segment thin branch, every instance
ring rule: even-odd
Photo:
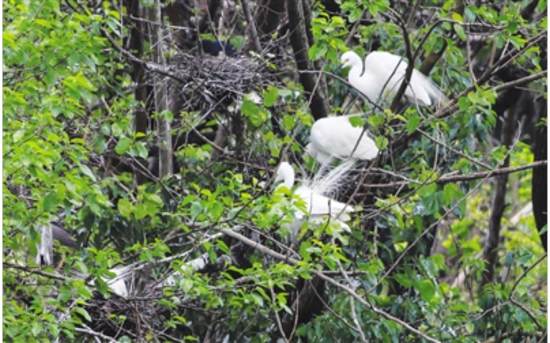
[[[522,85],[547,77],[548,73],[546,69],[540,72],[532,75],[531,75],[512,81],[505,83],[494,88],[495,92],[500,92],[507,89],[518,86]]]
[[[254,46],[257,52],[261,52],[262,51],[260,42],[258,34],[256,28],[255,23],[251,14],[250,8],[247,0],[241,0],[241,1],[245,16],[249,26],[252,40],[254,44]]]
[[[532,320],[537,326],[540,330],[544,331],[545,329],[538,321],[535,316],[535,315],[530,312],[525,306],[516,300],[512,297],[510,297],[509,300],[515,305],[522,309]]]
[[[514,285],[511,290],[510,294],[510,298],[512,297],[515,291],[515,290],[523,278],[535,267],[540,263],[547,258],[547,254],[545,254],[531,266],[527,269],[524,272],[516,281]]]
[[[114,342],[116,343],[117,341],[113,339],[113,338],[93,330],[85,324],[81,324],[82,327],[85,327],[83,328],[75,328],[76,333],[77,332],[84,333],[95,337],[96,338],[100,338],[109,342]]]
[[[418,129],[419,132],[424,136],[434,143],[439,145],[456,154],[465,158],[469,161],[484,168],[488,170],[490,170],[493,168],[488,165],[482,162],[478,161],[463,153],[433,138],[428,134],[422,130]]]
[[[436,343],[441,343],[439,341],[414,328],[407,323],[377,308],[361,297],[354,291],[348,287],[339,283],[333,279],[325,275],[320,271],[313,270],[312,273],[322,279],[345,291],[365,306],[375,313],[389,320],[394,322],[413,333],[429,342]],[[257,242],[251,240],[229,229],[221,229],[220,231],[224,234],[236,239],[253,248],[263,253],[278,259],[295,265],[301,261],[286,256],[272,250]]]

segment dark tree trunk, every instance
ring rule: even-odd
[[[501,223],[502,217],[506,207],[505,200],[508,177],[508,174],[503,174],[495,177],[495,192],[493,198],[492,207],[489,222],[489,226],[485,242],[483,249],[482,258],[486,263],[485,269],[482,276],[482,281],[480,285],[480,291],[482,291],[484,286],[492,282],[494,275],[495,267],[498,256],[498,246],[500,235]],[[507,112],[507,117],[504,123],[502,145],[509,149],[512,146],[517,126],[516,121],[517,116],[516,114],[518,110],[517,106],[512,106]],[[505,168],[509,166],[510,160],[508,156],[500,167]],[[522,93],[518,89],[517,93]]]
[[[298,69],[300,73],[300,81],[309,100],[309,104],[313,117],[317,120],[328,116],[329,110],[326,82],[322,74],[303,72],[308,71],[319,70],[312,61],[308,58],[308,51],[312,43],[312,39],[309,24],[310,13],[309,10],[309,4],[307,0],[287,0],[287,9],[289,18],[290,30],[290,39]]]
[[[179,29],[172,32],[172,41],[181,48],[189,48],[193,47],[198,36],[191,26],[191,22],[192,10],[185,0],[181,0],[169,1],[165,0],[162,2],[166,4],[166,6],[164,10],[171,25],[188,29]]]
[[[540,232],[547,223],[547,166],[533,169],[532,184],[532,194],[533,212],[538,232]],[[538,126],[535,130],[534,149],[534,161],[547,160],[547,124]],[[547,117],[547,101],[541,96],[538,101],[537,107],[542,119]],[[547,232],[540,234],[540,238],[545,251],[547,251]]]
[[[259,12],[256,21],[256,26],[258,30],[259,37],[261,42],[264,43],[271,39],[271,34],[276,31],[279,25],[281,19],[284,14],[285,10],[285,2],[280,0],[262,0],[260,6]]]
[[[148,127],[148,115],[145,107],[148,99],[148,90],[146,84],[146,70],[140,63],[132,62],[133,69],[131,75],[132,80],[137,86],[134,93],[135,99],[140,105],[136,106],[134,115],[135,121],[135,132],[146,135]],[[131,31],[130,46],[131,51],[137,58],[142,58],[144,51],[144,40],[145,26],[143,22],[135,20],[133,23]],[[139,18],[143,18],[141,11],[139,0],[130,0],[128,7],[130,15]],[[137,184],[141,184],[147,181],[147,177],[139,168],[135,168],[135,175]],[[144,161],[140,161],[142,165],[147,165]]]

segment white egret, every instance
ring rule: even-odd
[[[58,223],[54,222],[49,222],[51,224],[40,227],[41,238],[39,243],[37,245],[37,250],[36,263],[39,265],[49,266],[54,264],[54,258],[53,245],[56,240],[62,245],[71,248],[73,251],[78,249],[76,242],[69,231],[65,229]],[[125,267],[116,267],[108,271],[116,274],[115,278],[111,279],[102,278],[102,280],[108,284],[113,293],[117,294],[122,297],[128,297],[128,292],[123,275],[124,274],[128,273],[129,268]],[[64,260],[63,258],[59,263],[59,268],[63,264]]]
[[[330,164],[336,158],[340,159],[369,160],[375,159],[379,151],[372,139],[367,136],[367,132],[361,127],[355,127],[350,123],[349,119],[360,114],[353,114],[355,115],[329,117],[323,118],[316,121],[312,127],[310,135],[310,142],[306,148],[306,153],[313,157],[323,166]]]
[[[351,206],[337,201],[326,196],[337,188],[342,179],[353,165],[353,161],[346,161],[324,176],[302,184],[293,192],[304,201],[309,217],[308,219],[310,223],[317,224],[323,223],[327,217],[332,221],[340,225],[343,230],[351,233],[351,228],[345,223],[351,219],[349,213],[354,211]],[[294,186],[295,180],[295,174],[291,165],[287,162],[282,162],[277,171],[276,182],[282,180],[284,186],[290,189]],[[304,220],[305,214],[296,207],[295,212],[296,221],[291,224],[290,227],[295,237],[297,236]]]
[[[384,99],[387,93],[394,95],[398,90],[406,74],[407,62],[401,57],[387,52],[375,51],[370,53],[366,58],[364,65],[359,55],[352,51],[348,51],[341,56],[341,67],[351,67],[348,76],[348,80],[350,84],[361,92],[373,102],[377,102],[378,99]],[[445,100],[445,96],[441,92],[437,86],[426,76],[414,68],[408,85],[405,92],[405,96],[409,101],[425,106],[438,105]]]

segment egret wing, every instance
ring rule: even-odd
[[[377,52],[372,52],[366,57],[365,64],[365,72],[375,76],[374,79],[378,82],[379,92],[383,90],[388,91],[393,93],[397,92],[406,74],[408,64],[404,58],[387,52]],[[438,98],[439,92],[428,78],[417,70],[413,69],[410,82],[405,94],[408,98],[417,100],[424,105],[431,105],[431,97]],[[384,85],[389,78],[385,89]]]
[[[351,157],[366,160],[370,160],[376,157],[378,152],[373,140],[363,133],[363,128],[359,127],[353,127],[349,121],[349,117],[345,116],[343,117],[333,117],[323,118],[317,121],[312,128],[310,138],[311,144],[317,151],[321,151],[327,154],[341,159]],[[362,138],[354,152],[354,149],[360,137]]]

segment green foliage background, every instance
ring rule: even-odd
[[[547,264],[532,215],[511,219],[531,201],[531,169],[509,175],[495,278],[479,291],[484,263],[480,258],[488,226],[494,187],[493,179],[456,182],[436,182],[442,175],[481,172],[480,162],[497,169],[509,155],[511,168],[533,163],[532,149],[522,135],[509,149],[490,139],[498,119],[492,108],[498,96],[497,78],[464,94],[460,93],[473,86],[465,44],[466,37],[483,25],[496,28],[475,60],[483,60],[494,49],[516,49],[522,53],[512,64],[526,67],[530,76],[543,71],[540,46],[523,47],[547,30],[546,1],[537,2],[538,20],[525,20],[520,14],[530,1],[508,2],[500,7],[487,4],[464,4],[464,11],[456,11],[455,1],[430,1],[422,6],[434,7],[430,24],[410,29],[413,51],[431,30],[421,49],[426,53],[446,46],[445,54],[429,75],[449,95],[461,94],[453,114],[437,118],[411,107],[401,114],[371,111],[367,104],[365,121],[387,157],[393,141],[420,128],[430,136],[461,154],[443,148],[421,134],[379,167],[407,177],[406,187],[367,187],[368,196],[354,201],[363,207],[351,224],[353,234],[347,235],[333,227],[303,229],[300,240],[292,244],[281,224],[292,220],[291,193],[272,190],[270,181],[278,161],[291,159],[311,167],[311,162],[300,159],[313,120],[301,85],[293,77],[273,80],[267,89],[255,89],[262,99],[261,104],[244,97],[240,111],[247,127],[241,141],[229,136],[228,146],[247,152],[232,158],[212,160],[213,145],[188,144],[176,152],[182,167],[180,172],[161,181],[137,185],[132,173],[110,173],[100,167],[107,155],[126,160],[147,158],[157,133],[136,134],[133,127],[134,111],[142,105],[134,99],[129,63],[111,44],[100,30],[107,30],[121,46],[131,27],[121,24],[121,9],[107,0],[94,11],[84,2],[50,0],[4,1],[3,44],[3,181],[4,341],[52,341],[61,336],[68,340],[93,341],[96,299],[114,299],[103,279],[113,275],[108,270],[118,264],[155,261],[184,253],[183,257],[140,274],[134,289],[142,289],[173,270],[181,273],[174,286],[165,289],[142,310],[144,325],[139,331],[123,332],[116,338],[121,341],[148,340],[220,341],[229,336],[231,341],[269,342],[281,340],[278,319],[295,312],[296,289],[316,279],[315,272],[321,271],[362,298],[370,307],[352,298],[347,290],[327,283],[323,299],[327,308],[294,328],[294,341],[334,342],[339,341],[421,342],[425,339],[402,326],[403,321],[430,338],[444,342],[517,341],[529,338],[546,339]],[[314,2],[311,29],[315,42],[308,52],[311,60],[322,60],[328,73],[337,65],[340,54],[351,49],[364,56],[373,40],[384,50],[404,56],[403,34],[398,24],[388,19],[390,1],[341,0],[341,15],[330,15],[320,3]],[[67,255],[63,269],[39,268],[34,261],[39,227],[63,216],[65,226],[88,248]],[[298,263],[290,263],[250,248],[220,233],[238,227],[244,237],[270,237],[261,244],[279,252],[281,243],[291,245]],[[212,265],[222,256],[242,256],[242,260],[214,272],[195,273],[185,265],[204,255]],[[347,90],[341,82],[328,77],[332,111],[341,113]],[[413,243],[429,227],[437,225],[434,248],[423,240]],[[181,132],[188,132],[200,113],[182,113]],[[353,44],[346,42],[352,26],[365,15],[375,24],[355,26]],[[531,91],[546,96],[545,78],[528,84]],[[122,325],[129,317],[127,312],[111,311],[112,320]],[[160,314],[146,312],[156,305],[164,309]],[[384,183],[404,181],[379,178],[369,180]],[[381,316],[374,307],[399,320]],[[128,304],[145,295],[136,292]],[[237,37],[246,35],[242,22]],[[350,187],[338,196],[349,198]],[[465,272],[465,280],[457,283],[458,276]],[[211,126],[222,121],[218,115]]]

